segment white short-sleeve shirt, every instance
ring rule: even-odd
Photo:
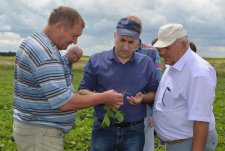
[[[215,128],[215,120],[213,112],[213,107],[212,105],[215,97],[216,81],[216,73],[213,67],[207,62],[198,55],[191,50],[189,48],[184,55],[179,59],[177,63],[172,66],[166,65],[166,69],[161,80],[156,94],[154,107],[153,114],[155,122],[155,128],[157,133],[162,140],[167,141],[180,139],[184,139],[188,138],[193,137],[193,121],[200,121],[209,122],[209,131]]]

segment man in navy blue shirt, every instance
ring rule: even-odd
[[[145,139],[144,132],[144,119],[146,115],[146,103],[152,103],[154,99],[158,84],[155,71],[154,65],[151,59],[147,56],[136,52],[136,43],[138,42],[141,31],[141,25],[137,22],[128,18],[123,18],[118,21],[114,35],[115,45],[113,49],[92,55],[83,69],[84,75],[79,88],[79,93],[84,95],[103,92],[111,89],[124,94],[124,105],[119,108],[120,111],[124,113],[125,117],[122,123],[118,123],[116,120],[110,119],[110,125],[107,127],[102,127],[101,124],[104,119],[104,114],[105,112],[103,104],[95,106],[94,111],[95,120],[93,126],[91,145],[91,151],[122,151],[126,150],[133,151],[142,151],[143,149]]]

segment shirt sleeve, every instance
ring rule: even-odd
[[[212,106],[215,96],[216,81],[216,77],[214,75],[214,78],[210,78],[204,75],[200,75],[202,76],[195,76],[191,79],[190,84],[190,88],[188,102],[188,118],[189,120],[198,121],[210,122],[211,118],[211,115],[213,111],[213,106]]]
[[[91,91],[94,91],[95,89],[96,84],[95,71],[93,68],[92,61],[93,63],[92,57],[90,57],[89,61],[86,63],[83,69],[83,77],[81,81],[78,89],[80,90],[83,89],[87,89]]]
[[[147,68],[144,69],[149,69],[150,74],[148,75],[151,75],[149,79],[148,77],[149,80],[148,87],[147,90],[148,88],[148,92],[152,92],[156,93],[158,87],[159,81],[158,81],[156,76],[156,72],[153,61],[151,60],[153,59],[148,59],[150,60]]]
[[[73,91],[71,91],[68,87],[66,83],[64,71],[64,67],[63,66],[59,61],[55,60],[47,60],[40,64],[39,67],[34,71],[35,78],[40,87],[40,91],[43,91],[52,108],[57,108],[67,103],[71,99],[73,95]]]

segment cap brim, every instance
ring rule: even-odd
[[[116,31],[117,34],[121,36],[129,36],[134,38],[135,39],[139,39],[140,34],[134,31],[129,30],[120,28],[117,28]]]
[[[160,48],[168,47],[170,45],[177,40],[175,39],[176,40],[167,41],[163,41],[159,39],[160,40],[156,40],[158,41],[153,45],[153,47]]]

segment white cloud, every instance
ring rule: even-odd
[[[113,38],[113,30],[111,34],[109,37],[105,38],[106,37],[101,37],[97,39],[95,37],[87,35],[85,35],[79,39],[78,45],[82,48],[83,48],[83,49],[85,53],[85,55],[91,55],[91,54],[99,52],[99,50],[101,51],[105,50],[109,50],[109,49],[113,48],[114,41]],[[91,44],[94,43],[94,45]]]
[[[203,57],[207,57],[211,56],[209,57],[219,58],[223,57],[224,58],[225,51],[225,47],[220,47],[214,46],[216,47],[207,47],[206,49],[202,49],[199,51],[197,51],[198,54]]]
[[[0,33],[0,46],[4,45],[5,44],[9,44],[7,45],[12,44],[18,44],[19,43],[21,38],[18,34],[9,32],[3,32],[5,33]]]
[[[21,4],[22,3],[28,6],[29,7],[37,10],[44,7],[48,6],[51,2],[53,0],[43,0],[33,1],[32,4],[30,0],[21,0]]]
[[[22,38],[21,38],[19,34],[14,33],[10,32],[3,32],[1,33],[0,31],[0,51],[8,50],[13,51],[12,49],[18,49],[19,44]]]
[[[3,25],[0,27],[0,31],[7,31],[11,29],[11,26],[9,25]]]
[[[0,7],[0,40],[0,50],[4,49],[17,50],[15,43],[16,43],[27,36],[42,29],[47,23],[48,17],[52,9],[61,5],[73,7],[73,8],[77,9],[84,18],[86,23],[86,27],[84,33],[79,40],[79,45],[85,49],[85,54],[87,55],[107,49],[113,48],[113,34],[117,21],[121,18],[130,15],[136,15],[140,17],[144,25],[143,29],[143,33],[141,36],[142,40],[149,43],[157,36],[158,30],[161,25],[171,22],[175,22],[183,24],[187,31],[191,40],[196,43],[199,50],[199,54],[202,56],[225,57],[225,31],[224,27],[225,21],[225,2],[222,0],[203,0],[199,1],[193,0],[185,0],[181,1],[173,0],[168,1],[164,0],[159,1],[157,0],[138,0],[140,1],[132,0],[127,1],[115,0],[114,1],[108,0],[42,0],[29,2],[30,0],[9,0],[5,1],[2,1]],[[15,34],[20,40],[13,40],[13,36],[5,37],[5,32],[10,32]],[[9,41],[15,41],[13,45],[9,44]]]

